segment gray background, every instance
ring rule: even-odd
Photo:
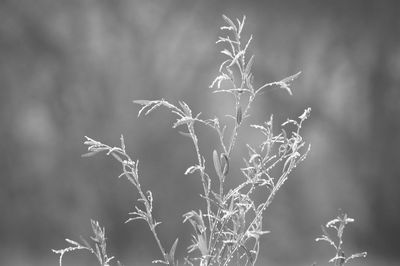
[[[273,231],[263,239],[259,265],[309,265],[315,261],[324,266],[334,252],[325,243],[317,244],[314,240],[320,233],[320,226],[336,215],[340,207],[357,220],[345,233],[345,246],[349,253],[367,250],[369,254],[367,260],[352,265],[399,265],[399,209],[400,87],[400,7],[397,1],[152,1],[94,1],[12,0],[0,2],[0,135],[1,139],[0,218],[0,265],[56,265],[58,258],[50,249],[66,247],[64,239],[90,235],[90,218],[96,219],[107,228],[109,253],[116,256],[126,265],[144,265],[161,256],[145,223],[123,224],[135,204],[136,192],[125,180],[117,180],[121,168],[115,161],[100,155],[89,159],[79,157],[86,151],[83,142],[85,134],[111,145],[118,145],[120,133],[124,134],[130,154],[141,161],[140,170],[143,187],[152,190],[155,198],[155,216],[164,223],[159,228],[162,242],[169,247],[176,237],[180,238],[177,253],[181,260],[190,241],[190,225],[181,223],[183,213],[203,206],[199,199],[200,183],[198,176],[183,176],[184,172],[196,159],[190,142],[170,127],[176,118],[164,110],[156,112],[146,119],[136,117],[138,109],[131,100],[165,98],[171,102],[186,101],[196,113],[202,111],[205,117],[223,114],[231,105],[229,99],[211,93],[208,86],[215,76],[223,56],[219,53],[221,46],[215,45],[224,13],[232,18],[246,16],[245,36],[255,35],[250,51],[255,54],[255,83],[259,85],[302,71],[301,77],[294,82],[294,97],[279,90],[264,94],[255,102],[252,122],[260,122],[275,113],[276,122],[283,122],[288,117],[296,117],[308,106],[312,107],[312,117],[305,125],[304,136],[313,146],[307,161],[297,168],[266,213],[264,229]],[[216,142],[215,133],[199,128],[202,152],[209,157]],[[85,253],[65,257],[65,265],[95,265],[96,261]],[[254,132],[242,132],[242,138],[254,139]],[[244,152],[242,141],[236,151]]]

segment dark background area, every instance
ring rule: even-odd
[[[142,186],[153,191],[156,218],[163,222],[159,229],[162,242],[168,247],[179,236],[178,257],[182,260],[190,240],[190,224],[181,224],[183,212],[201,208],[199,178],[182,174],[196,159],[191,143],[170,127],[176,118],[164,111],[155,112],[149,117],[136,119],[138,108],[131,100],[164,98],[173,103],[184,99],[196,113],[201,111],[205,117],[222,114],[229,108],[229,101],[212,93],[208,86],[217,74],[219,64],[224,57],[215,43],[225,14],[232,18],[247,16],[245,34],[254,36],[250,52],[255,54],[255,84],[260,85],[302,71],[301,77],[294,82],[294,96],[278,90],[263,94],[255,103],[253,111],[255,121],[266,120],[274,112],[276,122],[283,122],[288,117],[297,117],[308,105],[313,109],[311,118],[305,125],[304,136],[312,145],[312,150],[307,160],[296,170],[275,199],[264,220],[264,229],[272,231],[262,241],[259,265],[310,265],[315,261],[324,266],[334,254],[330,246],[313,241],[320,233],[320,225],[335,217],[340,208],[356,220],[345,232],[345,247],[349,252],[368,251],[368,259],[356,261],[351,265],[400,265],[399,249],[400,105],[400,6],[398,1],[161,1],[94,1],[12,0],[0,2],[0,135],[1,139],[0,220],[0,265],[56,265],[59,257],[50,250],[66,247],[65,238],[78,239],[80,235],[90,237],[90,218],[98,220],[106,227],[109,253],[116,256],[126,265],[147,265],[161,256],[145,223],[123,224],[135,206],[136,192],[124,179],[117,180],[121,167],[113,160],[102,155],[87,159],[79,156],[87,151],[83,143],[85,134],[111,145],[118,145],[120,133],[124,134],[128,150],[134,159],[139,159]],[[95,260],[85,253],[65,256],[65,265],[95,265]],[[216,141],[214,133],[201,129],[201,149],[209,156]],[[253,138],[243,133],[242,138]]]

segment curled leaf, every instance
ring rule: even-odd
[[[198,165],[194,165],[196,166],[191,166],[186,170],[184,174],[186,175],[191,174],[193,174],[196,170],[200,170],[200,166]]]

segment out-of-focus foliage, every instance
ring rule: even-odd
[[[165,98],[172,102],[182,100],[191,104],[193,111],[210,110],[210,114],[224,110],[229,102],[213,96],[207,87],[213,79],[220,61],[215,45],[222,14],[236,17],[247,16],[247,32],[254,33],[252,50],[257,59],[255,63],[255,82],[273,81],[302,70],[292,97],[282,93],[264,93],[256,117],[276,113],[274,119],[282,122],[308,106],[312,107],[313,115],[305,132],[313,147],[308,159],[282,191],[264,221],[273,232],[267,236],[260,254],[261,265],[310,265],[312,261],[328,256],[313,241],[323,223],[341,208],[352,215],[358,222],[347,233],[346,242],[352,250],[367,250],[369,265],[396,264],[400,260],[396,240],[399,230],[398,194],[400,170],[397,151],[400,146],[400,26],[398,1],[188,1],[180,0],[94,1],[9,0],[0,2],[0,120],[1,148],[0,211],[0,265],[54,265],[58,259],[49,249],[63,247],[63,238],[89,234],[91,217],[108,228],[108,248],[127,265],[149,260],[145,256],[156,254],[156,244],[149,238],[145,224],[123,224],[135,198],[134,192],[123,180],[114,182],[120,168],[114,162],[98,157],[90,160],[79,157],[85,150],[82,136],[89,135],[116,145],[122,132],[133,159],[140,159],[143,184],[154,192],[154,214],[164,220],[160,227],[162,241],[172,244],[177,234],[180,238],[177,257],[190,240],[190,225],[180,224],[180,214],[191,209],[199,200],[198,184],[183,174],[195,159],[190,152],[192,144],[168,127],[174,118],[164,113],[154,113],[151,120],[136,120],[137,108],[131,100]],[[203,148],[216,136],[204,129]],[[66,264],[74,264],[71,258],[65,257]],[[84,257],[79,262],[94,263]]]

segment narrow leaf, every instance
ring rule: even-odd
[[[139,110],[138,114],[138,118],[144,110],[152,104],[152,101],[144,100],[134,100],[136,101],[132,101],[137,104],[143,105],[143,107]]]
[[[237,28],[235,24],[233,23],[231,19],[229,19],[226,15],[222,15],[223,18],[229,25],[230,26],[234,29],[235,32],[237,32]]]
[[[250,252],[245,246],[241,245],[242,249],[244,250],[247,257],[250,263],[253,264],[254,260],[254,259],[251,254]]]
[[[77,242],[69,239],[65,239],[65,241],[75,246],[82,246]]]
[[[177,238],[174,242],[170,250],[169,254],[168,258],[169,256],[169,261],[170,265],[175,265],[175,262],[174,257],[176,249],[178,242],[179,239]]]
[[[280,82],[288,84],[286,83],[291,82],[297,78],[298,78],[301,73],[301,71],[299,71],[299,72],[295,74],[285,78],[280,81]]]
[[[188,124],[192,122],[193,122],[193,118],[189,117],[181,117],[183,118],[179,119],[174,123],[173,128],[175,128],[179,126],[184,124]]]
[[[195,171],[200,169],[198,165],[194,166],[191,166],[186,170],[184,174],[186,175],[191,174],[193,174]]]
[[[228,60],[230,59],[226,60],[222,63],[221,64],[219,68],[219,72],[222,72],[222,70],[225,64],[231,60]]]
[[[222,158],[225,162],[223,169],[223,176],[227,176],[227,175],[229,171],[229,160],[228,156],[224,153],[222,153],[221,156],[221,160],[222,162]]]
[[[230,57],[230,58],[234,58],[231,52],[226,49],[222,50],[221,53],[222,53]]]
[[[145,115],[147,115],[157,108],[157,107],[161,106],[163,102],[159,101],[158,100],[155,104],[146,111]]]
[[[251,34],[246,44],[244,49],[243,50],[244,54],[246,52],[252,40],[253,36]]]
[[[239,52],[238,52],[232,60],[232,61],[229,66],[229,67],[233,65],[237,62],[240,57],[244,55],[244,50],[243,50]]]
[[[222,174],[220,162],[217,151],[215,149],[213,152],[213,161],[215,169],[216,172],[219,178],[222,178],[223,176]]]
[[[80,238],[85,247],[89,249],[93,249],[92,248],[86,239],[81,236],[80,237]]]
[[[185,132],[179,131],[177,132],[183,136],[190,138],[192,137],[190,133],[189,132]]]
[[[184,112],[187,116],[191,117],[192,115],[191,109],[189,107],[185,102],[181,101],[179,101],[179,103],[181,106]]]
[[[361,252],[363,253],[359,253],[353,254],[347,258],[346,257],[345,263],[346,263],[350,260],[352,259],[365,257],[367,256],[367,252]]]
[[[148,105],[152,103],[152,101],[146,100],[135,100],[132,102],[140,105]]]
[[[122,163],[123,161],[121,157],[114,152],[112,152],[111,155],[118,161]]]
[[[242,120],[242,110],[240,105],[237,111],[236,117],[236,121],[239,126]]]
[[[238,35],[240,36],[241,33],[244,25],[245,24],[246,16],[243,16],[242,22],[238,21],[240,20],[238,18],[237,21],[239,26]]]
[[[120,139],[121,143],[121,147],[123,151],[125,151],[125,147],[126,149],[124,138],[122,134],[121,135]]]
[[[153,260],[152,263],[154,264],[158,264],[158,263],[162,264],[169,265],[169,263],[165,261],[161,260]]]
[[[254,55],[252,55],[248,62],[246,66],[245,73],[246,78],[249,74],[251,70],[252,66],[254,62]]]
[[[91,157],[100,152],[100,150],[94,150],[96,151],[92,151],[81,155],[81,157]]]

